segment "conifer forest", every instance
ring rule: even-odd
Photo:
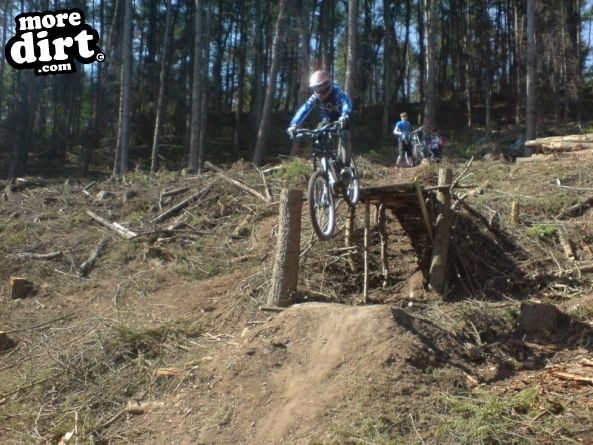
[[[85,1],[3,0],[0,6],[0,36],[5,51],[0,59],[0,174],[8,179],[25,174],[63,173],[85,175],[92,171],[121,176],[134,167],[153,172],[162,168],[200,172],[206,160],[229,161],[243,158],[261,165],[277,154],[289,154],[292,145],[284,132],[294,111],[309,97],[308,78],[312,71],[326,68],[354,100],[353,136],[359,152],[394,143],[390,132],[401,110],[408,110],[415,125],[431,122],[446,133],[476,127],[486,135],[506,126],[517,126],[531,140],[544,122],[585,121],[591,114],[591,34],[593,4],[583,0],[540,2],[533,0],[308,0],[237,0],[99,0]],[[98,34],[97,45],[105,59],[82,63],[74,59],[74,72],[52,72],[40,76],[31,69],[16,69],[7,62],[8,44],[17,33],[19,14],[80,10],[85,23]],[[34,30],[39,55],[44,31]],[[54,42],[45,42],[50,53],[55,50]],[[59,20],[48,36],[56,36]]]

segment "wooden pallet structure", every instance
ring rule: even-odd
[[[364,272],[363,297],[366,303],[369,287],[369,260],[371,229],[371,206],[375,206],[378,230],[381,242],[381,261],[384,284],[386,283],[389,270],[387,258],[387,237],[385,223],[385,210],[391,210],[410,237],[415,250],[422,262],[425,252],[430,249],[429,280],[429,288],[441,294],[445,292],[449,239],[452,218],[451,203],[451,190],[457,186],[452,181],[452,169],[440,169],[438,186],[426,187],[417,182],[365,188],[360,189],[360,200],[358,205],[364,208],[364,244],[363,248]],[[350,209],[345,232],[345,243],[348,248],[354,244],[352,239],[354,219],[356,209]],[[430,211],[427,202],[431,202]]]

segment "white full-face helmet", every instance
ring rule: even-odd
[[[317,97],[321,100],[323,100],[328,96],[331,89],[331,77],[329,73],[325,70],[318,70],[311,75],[309,83],[309,87],[312,88]]]

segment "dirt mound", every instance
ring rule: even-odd
[[[160,430],[159,436],[142,437],[142,443],[164,443],[165,437],[172,435],[179,437],[183,429],[193,424],[195,429],[183,443],[247,443],[254,444],[305,443],[326,438],[372,408],[373,403],[387,397],[393,403],[405,404],[412,393],[427,391],[421,376],[432,373],[436,368],[447,367],[462,380],[463,370],[450,367],[463,352],[451,337],[431,323],[386,306],[353,307],[334,304],[308,303],[291,307],[262,325],[245,329],[239,339],[223,344],[217,354],[209,359],[209,367],[200,372],[200,380],[208,382],[207,388],[198,388],[179,395],[173,403],[175,412],[188,412],[188,419],[172,431],[164,425],[156,426],[159,416],[145,417],[142,421],[145,429]]]

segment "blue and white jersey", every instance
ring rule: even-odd
[[[296,126],[300,125],[314,108],[317,108],[321,111],[322,119],[332,122],[336,121],[342,115],[350,116],[352,109],[351,101],[348,95],[337,85],[333,84],[328,96],[323,102],[314,94],[300,107],[291,121],[290,126]]]

